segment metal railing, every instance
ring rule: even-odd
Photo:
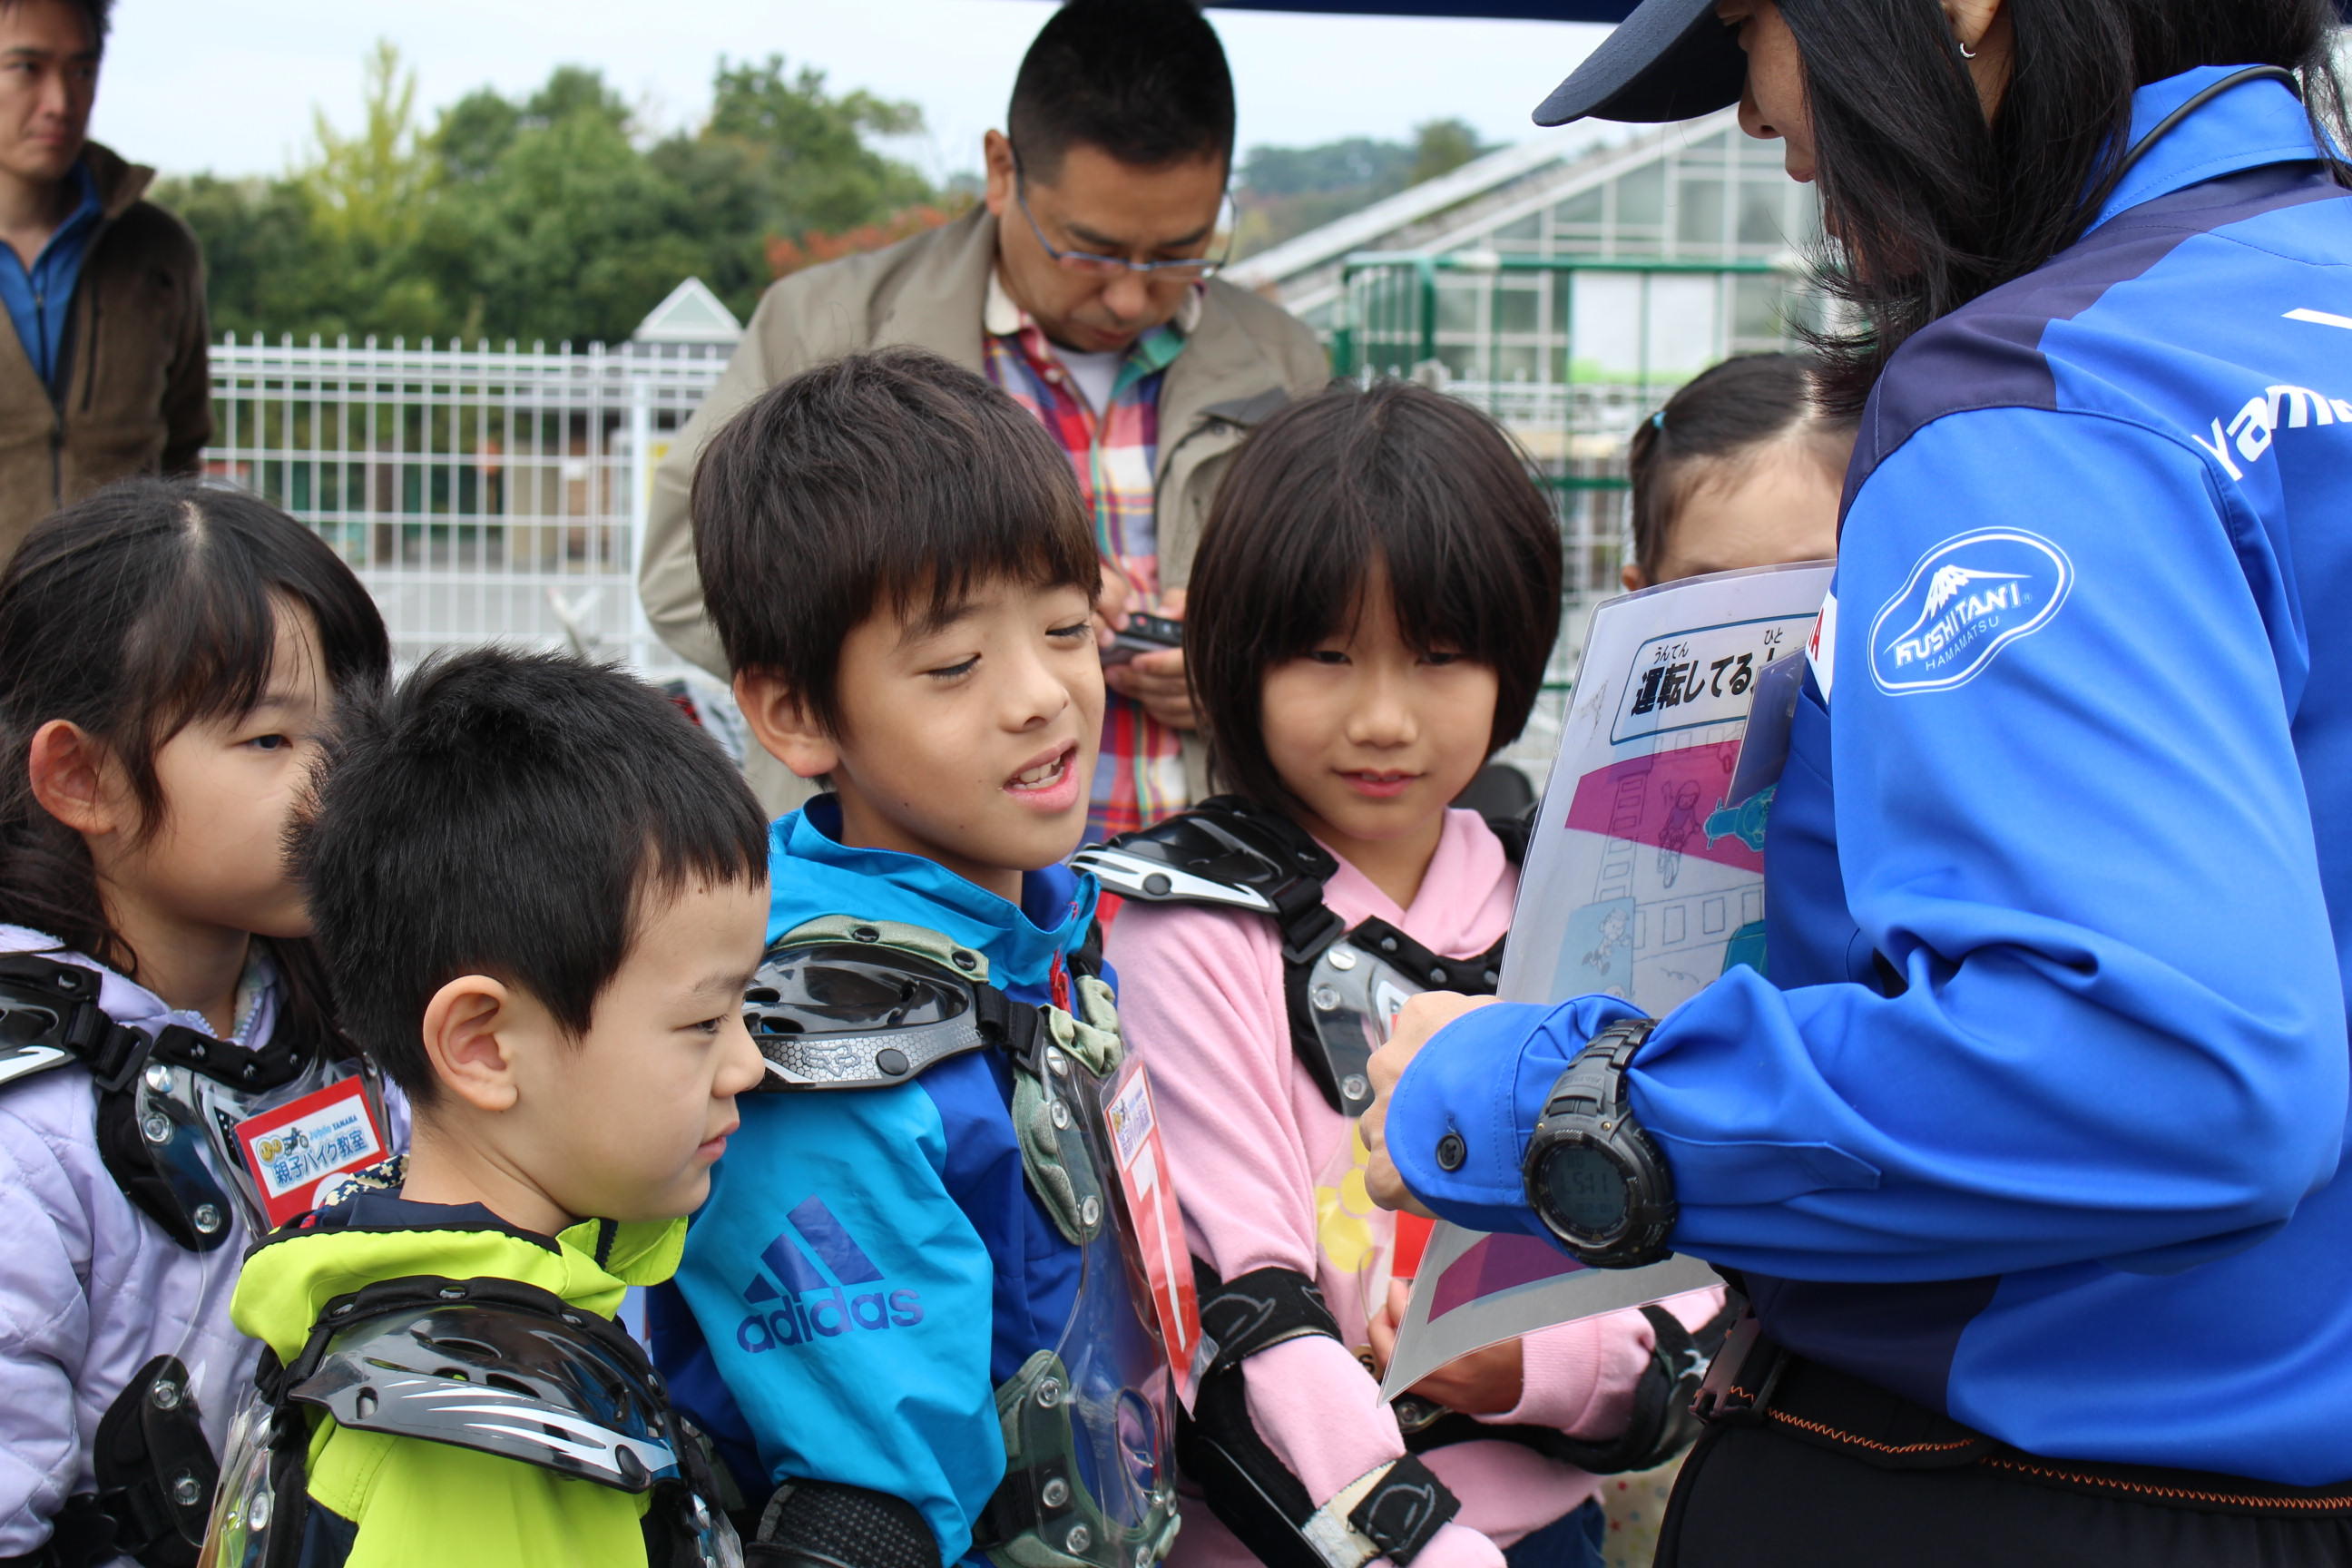
[[[500,641],[578,648],[661,679],[688,673],[648,628],[635,595],[635,572],[654,467],[725,367],[724,346],[559,348],[239,340],[232,334],[212,350],[215,434],[206,470],[255,490],[319,531],[356,570],[382,607],[404,665],[440,647]],[[1487,410],[1528,448],[1557,499],[1567,559],[1567,605],[1547,697],[1517,755],[1549,755],[1591,605],[1617,590],[1626,531],[1624,446],[1636,423],[1687,376],[1730,353],[1783,346],[1795,294],[1788,272],[1760,262],[1653,262],[1463,254],[1361,254],[1345,262],[1343,305],[1331,345],[1338,373],[1413,374]]]
[[[724,347],[657,352],[635,347],[530,348],[364,342],[240,342],[232,334],[211,351],[215,436],[205,454],[206,471],[252,489],[319,531],[354,568],[381,606],[404,664],[438,647],[499,641],[578,648],[595,657],[619,658],[656,679],[684,672],[680,662],[651,635],[638,605],[634,578],[654,466],[725,366]]]

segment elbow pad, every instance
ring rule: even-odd
[[[1212,1511],[1268,1568],[1359,1568],[1382,1556],[1402,1568],[1458,1510],[1460,1502],[1419,1458],[1410,1454],[1366,1473],[1319,1504],[1255,1430],[1248,1415],[1241,1363],[1273,1344],[1311,1334],[1339,1340],[1336,1323],[1312,1280],[1294,1271],[1269,1267],[1224,1283],[1195,1258],[1203,1331],[1219,1350],[1203,1375],[1192,1415],[1180,1419],[1179,1461],[1202,1487]]]
[[[1461,1442],[1501,1440],[1517,1443],[1549,1458],[1595,1475],[1622,1474],[1654,1468],[1681,1453],[1695,1440],[1701,1424],[1692,1406],[1709,1364],[1725,1342],[1738,1311],[1728,1305],[1697,1330],[1689,1330],[1663,1306],[1650,1305],[1640,1309],[1654,1330],[1654,1348],[1634,1388],[1625,1426],[1612,1436],[1581,1439],[1544,1426],[1494,1424],[1440,1409],[1406,1395],[1397,1403],[1409,1449],[1418,1454]]]

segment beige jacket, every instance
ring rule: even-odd
[[[46,386],[16,333],[0,317],[0,563],[4,563],[35,521],[113,480],[134,474],[194,472],[212,430],[204,280],[198,242],[179,218],[142,198],[155,174],[92,142],[83,154],[94,176],[101,216],[85,253],[62,349],[65,369],[60,388]]]
[[[982,321],[996,251],[996,221],[981,209],[954,222],[887,248],[792,275],[767,289],[727,370],[656,469],[638,578],[642,601],[653,628],[675,652],[724,679],[729,674],[719,639],[707,616],[694,556],[688,498],[695,464],[709,434],[765,389],[800,371],[844,354],[886,346],[918,345],[982,374]],[[1231,455],[1247,430],[1291,398],[1319,389],[1329,376],[1326,355],[1307,328],[1278,307],[1240,289],[1212,279],[1184,350],[1167,370],[1160,395],[1155,508],[1161,586],[1185,585],[1211,500]],[[748,770],[762,801],[773,810],[787,809],[809,792],[763,754]],[[1196,798],[1208,793],[1201,745],[1188,736],[1185,759]]]

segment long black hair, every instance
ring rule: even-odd
[[[2096,214],[2085,199],[2127,149],[2135,90],[2201,66],[2275,65],[2299,73],[2315,129],[2343,145],[2343,93],[2330,58],[2336,0],[2006,0],[2015,46],[2010,84],[1990,124],[1940,5],[1933,0],[1780,0],[1803,64],[1823,207],[1843,260],[1820,268],[1823,287],[1859,308],[1863,330],[1816,339],[1832,363],[1822,389],[1829,409],[1857,412],[1888,358],[1911,332],[1993,288],[2034,269],[2083,235]]]
[[[110,925],[87,842],[42,807],[30,787],[28,752],[35,731],[52,720],[68,720],[104,746],[122,770],[140,809],[142,835],[158,831],[166,813],[154,758],[163,744],[193,721],[245,714],[260,701],[270,676],[281,605],[299,605],[313,617],[329,685],[340,700],[373,695],[389,677],[389,645],[382,617],[356,576],[317,535],[255,496],[194,482],[138,479],[113,486],[36,524],[0,575],[0,920],[37,930],[134,978],[139,960]],[[326,1002],[308,942],[272,943],[289,988],[289,1020],[323,1026]]]

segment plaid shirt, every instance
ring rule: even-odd
[[[1198,320],[1200,292],[1194,289],[1173,322],[1145,333],[1127,351],[1107,411],[1093,411],[1041,329],[992,276],[983,324],[984,358],[989,379],[1037,416],[1067,453],[1095,523],[1098,547],[1136,588],[1141,610],[1160,608],[1154,485],[1159,437],[1158,400],[1166,368],[1182,352],[1187,330]],[[1098,841],[1170,816],[1190,804],[1178,731],[1153,720],[1139,703],[1114,691],[1107,695],[1100,759],[1095,773],[1087,829],[1088,841]]]

